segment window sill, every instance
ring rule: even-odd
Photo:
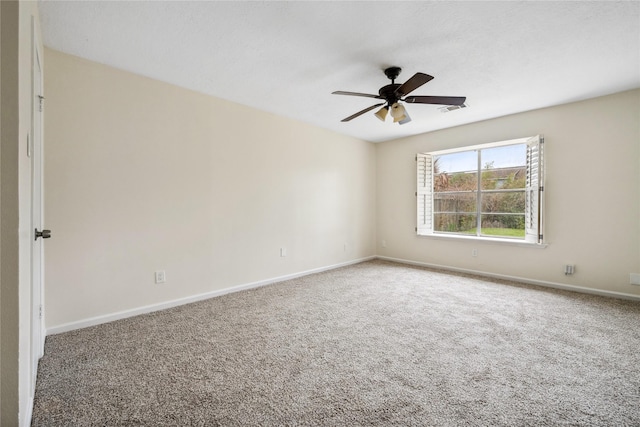
[[[492,244],[516,246],[543,249],[549,245],[545,243],[533,243],[520,240],[504,238],[481,237],[475,236],[456,235],[448,234],[418,234],[417,237],[440,240],[453,240],[488,243]]]

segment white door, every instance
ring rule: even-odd
[[[32,260],[31,269],[32,277],[31,326],[31,395],[34,396],[38,362],[44,353],[44,340],[45,336],[44,329],[43,306],[43,239],[48,233],[43,234],[42,195],[43,174],[42,147],[43,87],[42,78],[41,55],[37,46],[34,46],[33,77],[33,128],[30,136],[29,153],[31,157],[32,175],[32,230],[34,230],[31,249]]]

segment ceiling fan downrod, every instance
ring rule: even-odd
[[[396,84],[395,80],[399,75],[401,71],[401,67],[397,67],[389,67],[384,70],[385,75],[391,80],[391,84],[386,85],[379,89],[379,96],[383,99],[385,99],[388,106],[390,107],[399,100],[399,98],[396,93],[397,88],[401,86],[400,84]]]

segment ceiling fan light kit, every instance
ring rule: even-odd
[[[402,104],[401,106],[401,104],[397,102],[392,105],[391,110],[391,115],[394,119],[394,123],[398,123],[402,124],[407,122],[410,121],[406,112],[406,110]]]
[[[389,111],[389,110],[388,106],[385,106],[383,107],[375,113],[375,116],[379,119],[384,122]]]
[[[401,72],[401,67],[390,67],[384,70],[385,75],[391,80],[391,84],[379,88],[378,95],[354,92],[336,91],[331,93],[342,95],[366,97],[385,100],[385,102],[374,105],[358,112],[342,120],[342,122],[347,122],[376,108],[382,105],[384,106],[374,114],[382,121],[385,121],[388,112],[393,118],[395,123],[403,124],[407,123],[411,120],[405,108],[400,102],[424,104],[437,104],[451,106],[459,106],[464,104],[466,97],[419,96],[406,96],[411,92],[433,79],[435,77],[422,73],[416,73],[408,80],[402,84],[396,84],[395,80]]]
[[[401,125],[405,124],[411,121],[411,119],[408,113],[405,108],[404,116],[399,119],[398,124]]]

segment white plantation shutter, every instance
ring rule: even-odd
[[[417,224],[416,231],[418,235],[431,234],[433,233],[432,209],[433,205],[433,160],[430,154],[419,153],[416,157],[417,169],[417,189],[416,193],[417,203]]]
[[[535,243],[542,243],[542,196],[544,188],[543,159],[543,155],[544,139],[538,135],[527,140],[527,169],[525,193],[526,197],[525,212],[525,241]]]

